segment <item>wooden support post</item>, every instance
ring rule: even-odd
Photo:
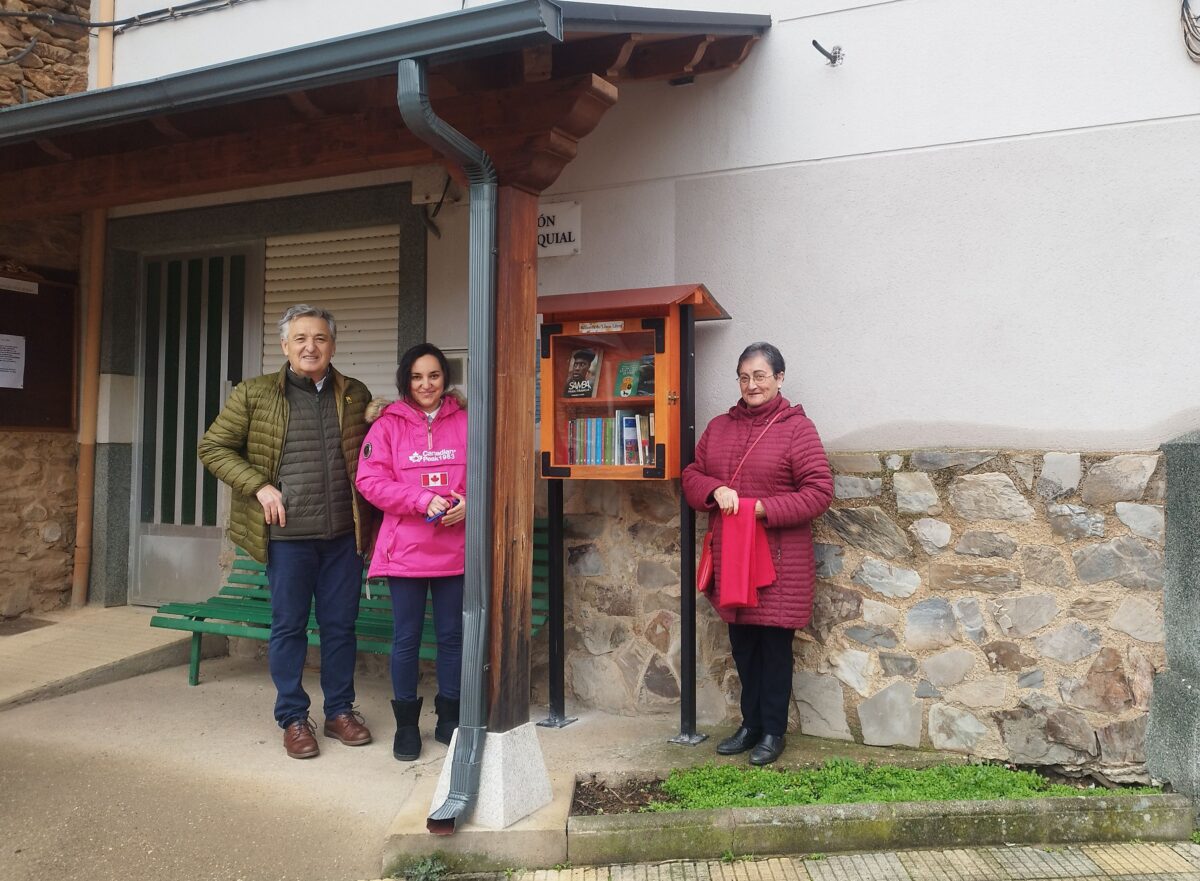
[[[497,293],[495,338],[495,411],[498,415],[493,448],[495,513],[493,575],[489,629],[490,693],[489,732],[506,732],[529,721],[534,448],[536,284],[538,196],[510,186],[501,186],[497,196]]]

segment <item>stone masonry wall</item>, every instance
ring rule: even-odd
[[[816,527],[819,576],[813,622],[797,637],[792,728],[807,734],[884,746],[930,747],[1000,760],[1102,774],[1113,780],[1144,779],[1144,740],[1153,674],[1164,667],[1162,597],[1165,482],[1159,454],[1098,454],[979,451],[906,451],[831,455],[837,499]],[[678,695],[678,485],[567,482],[568,685],[583,704],[627,714],[675,708]],[[723,626],[702,598],[698,608],[698,716],[702,722],[736,721],[738,686]]]
[[[0,65],[0,105],[20,104],[87,89],[88,37],[85,29],[66,25],[49,25],[44,22],[17,18],[0,18],[0,57],[12,57],[20,53],[36,37],[34,48],[16,63]],[[45,12],[60,13],[84,19],[89,17],[90,3],[85,0],[0,0],[0,9],[12,12]]]
[[[70,595],[75,532],[77,447],[74,435],[62,433],[23,432],[0,432],[0,486],[4,487],[4,503],[0,508],[0,618],[14,617],[27,612],[41,612],[65,606]]]
[[[77,446],[74,434],[12,431],[0,431],[0,486],[4,487],[4,505],[0,507],[0,619],[64,606],[69,600],[75,535]],[[36,37],[34,49],[15,64],[0,64],[0,107],[83,91],[87,86],[88,36],[82,28],[0,17],[0,58],[17,56]],[[19,268],[75,271],[79,264],[80,224],[78,216],[39,219],[0,225],[0,265],[10,260]],[[91,7],[87,0],[0,0],[0,9],[7,11],[51,11],[87,19]]]

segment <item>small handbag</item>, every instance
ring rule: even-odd
[[[713,552],[712,548],[714,533],[710,517],[710,523],[702,541],[702,549],[696,572],[696,584],[698,592],[705,592],[712,587],[715,574]],[[728,483],[733,484],[749,454],[783,412],[781,409],[770,421],[744,454]]]

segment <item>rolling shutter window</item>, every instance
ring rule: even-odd
[[[374,395],[396,398],[394,378],[398,358],[399,226],[383,226],[353,230],[273,237],[266,241],[263,372],[275,372],[282,365],[277,320],[287,308],[298,303],[306,303],[331,311],[337,321],[337,347],[333,362],[338,370],[365,383]]]

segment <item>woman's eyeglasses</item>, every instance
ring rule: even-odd
[[[755,384],[760,384],[779,374],[762,372],[758,372],[749,375],[745,374],[739,374],[737,378],[740,385],[749,385],[752,379]]]

